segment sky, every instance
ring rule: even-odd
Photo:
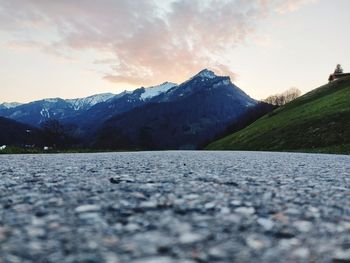
[[[292,87],[298,88],[304,93],[326,83],[329,75],[339,62],[350,73],[350,35],[347,28],[350,23],[350,0],[125,0],[0,0],[0,102],[27,102],[44,98],[77,98],[105,92],[119,93],[123,91],[160,84],[166,81],[181,83],[205,68],[213,70],[219,75],[231,76],[232,81],[254,99],[263,99],[272,94],[279,93]]]

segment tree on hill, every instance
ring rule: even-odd
[[[282,93],[273,95],[270,96],[265,99],[264,102],[274,105],[278,106],[282,106],[294,100],[300,96],[301,95],[301,91],[299,89],[292,87],[294,88],[291,88]]]

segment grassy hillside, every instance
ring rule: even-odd
[[[345,153],[350,154],[350,78],[346,78],[323,86],[308,93],[292,102],[285,105],[266,115],[244,129],[214,142],[207,146],[207,149],[214,150],[251,150],[284,151],[321,152],[330,153]]]

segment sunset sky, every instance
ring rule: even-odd
[[[49,97],[76,98],[106,92],[118,93],[126,89],[131,90],[139,87],[155,85],[168,81],[180,83],[204,68],[213,69],[218,75],[230,75],[234,83],[255,99],[262,99],[271,94],[281,92],[291,87],[297,87],[304,93],[327,82],[328,75],[333,71],[337,63],[341,63],[346,71],[350,71],[350,36],[348,27],[350,23],[350,0],[73,0],[0,0],[0,102],[11,101],[26,102]]]

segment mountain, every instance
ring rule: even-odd
[[[31,126],[17,122],[16,121],[0,117],[0,145],[14,145],[18,146],[25,145],[42,144],[43,140],[42,139],[43,137],[41,131]]]
[[[59,119],[65,116],[72,115],[76,112],[73,107],[69,102],[59,98],[54,99],[46,99],[25,104],[20,105],[16,107],[0,110],[0,116],[1,116],[34,126],[39,127],[41,123],[47,120],[52,118]]]
[[[0,106],[0,110],[3,109],[8,109],[16,107],[21,105],[21,103],[13,102],[8,103],[4,102],[5,103],[1,103]]]
[[[66,118],[62,120],[64,123],[68,123],[75,124],[79,126],[81,136],[85,137],[90,136],[106,121],[114,116],[117,116],[124,113],[136,108],[147,104],[153,102],[155,97],[157,97],[171,89],[177,86],[177,84],[167,82],[163,83],[163,84],[146,88],[143,87],[130,92],[125,91],[115,96],[111,99],[97,104],[85,111],[79,113],[72,117]]]
[[[266,115],[249,126],[242,130],[212,143],[206,148],[210,150],[253,150],[276,151],[292,151],[315,152],[340,153],[350,153],[350,78],[345,78],[330,83],[312,91]]]
[[[55,127],[61,127],[64,132],[64,138],[74,138],[74,146],[78,145],[77,141],[84,146],[119,149],[193,149],[200,148],[208,141],[223,133],[230,125],[234,124],[259,104],[233,84],[229,77],[215,75],[211,70],[204,70],[180,85],[168,82],[159,85],[146,88],[142,87],[133,91],[125,91],[119,94],[105,93],[78,99],[66,99],[57,98],[45,99],[19,105],[2,104],[0,108],[0,115],[32,126],[43,127],[43,123],[50,125],[49,119],[55,121]]]
[[[61,120],[74,116],[80,112],[84,111],[101,102],[110,99],[116,95],[108,93],[100,94],[80,99],[74,99],[66,100],[58,98],[45,99],[24,104],[11,104],[11,106],[7,106],[10,104],[3,103],[4,107],[0,108],[0,116],[8,118],[37,127],[40,127],[41,123],[45,122],[46,120],[53,119]]]
[[[177,84],[169,82],[164,82],[163,84],[156,86],[151,87],[146,89],[142,89],[143,91],[140,97],[141,100],[146,101],[150,100],[157,96],[162,94],[177,86]]]
[[[105,93],[77,99],[69,99],[65,100],[60,98],[45,99],[24,104],[6,103],[0,104],[0,116],[8,118],[34,126],[39,127],[44,122],[50,119],[55,119],[67,125],[72,125],[76,126],[84,132],[100,125],[109,118],[118,114],[122,113],[149,102],[155,96],[167,91],[177,85],[172,83],[167,82],[157,86],[146,88],[141,88],[131,92],[125,91],[119,94]]]
[[[130,149],[194,149],[198,148],[205,142],[223,131],[228,125],[237,120],[252,107],[256,106],[257,102],[246,94],[231,82],[229,77],[216,76],[211,70],[203,70],[192,78],[178,86],[172,87],[165,92],[151,98],[147,104],[141,105],[131,110],[108,119],[97,132],[94,138],[91,139],[94,146],[105,148]]]
[[[69,99],[65,101],[69,103],[72,105],[73,109],[77,111],[82,110],[87,110],[91,108],[93,106],[99,103],[101,103],[109,100],[116,96],[115,94],[109,93],[104,93],[100,94],[94,95],[88,97],[75,99]]]

